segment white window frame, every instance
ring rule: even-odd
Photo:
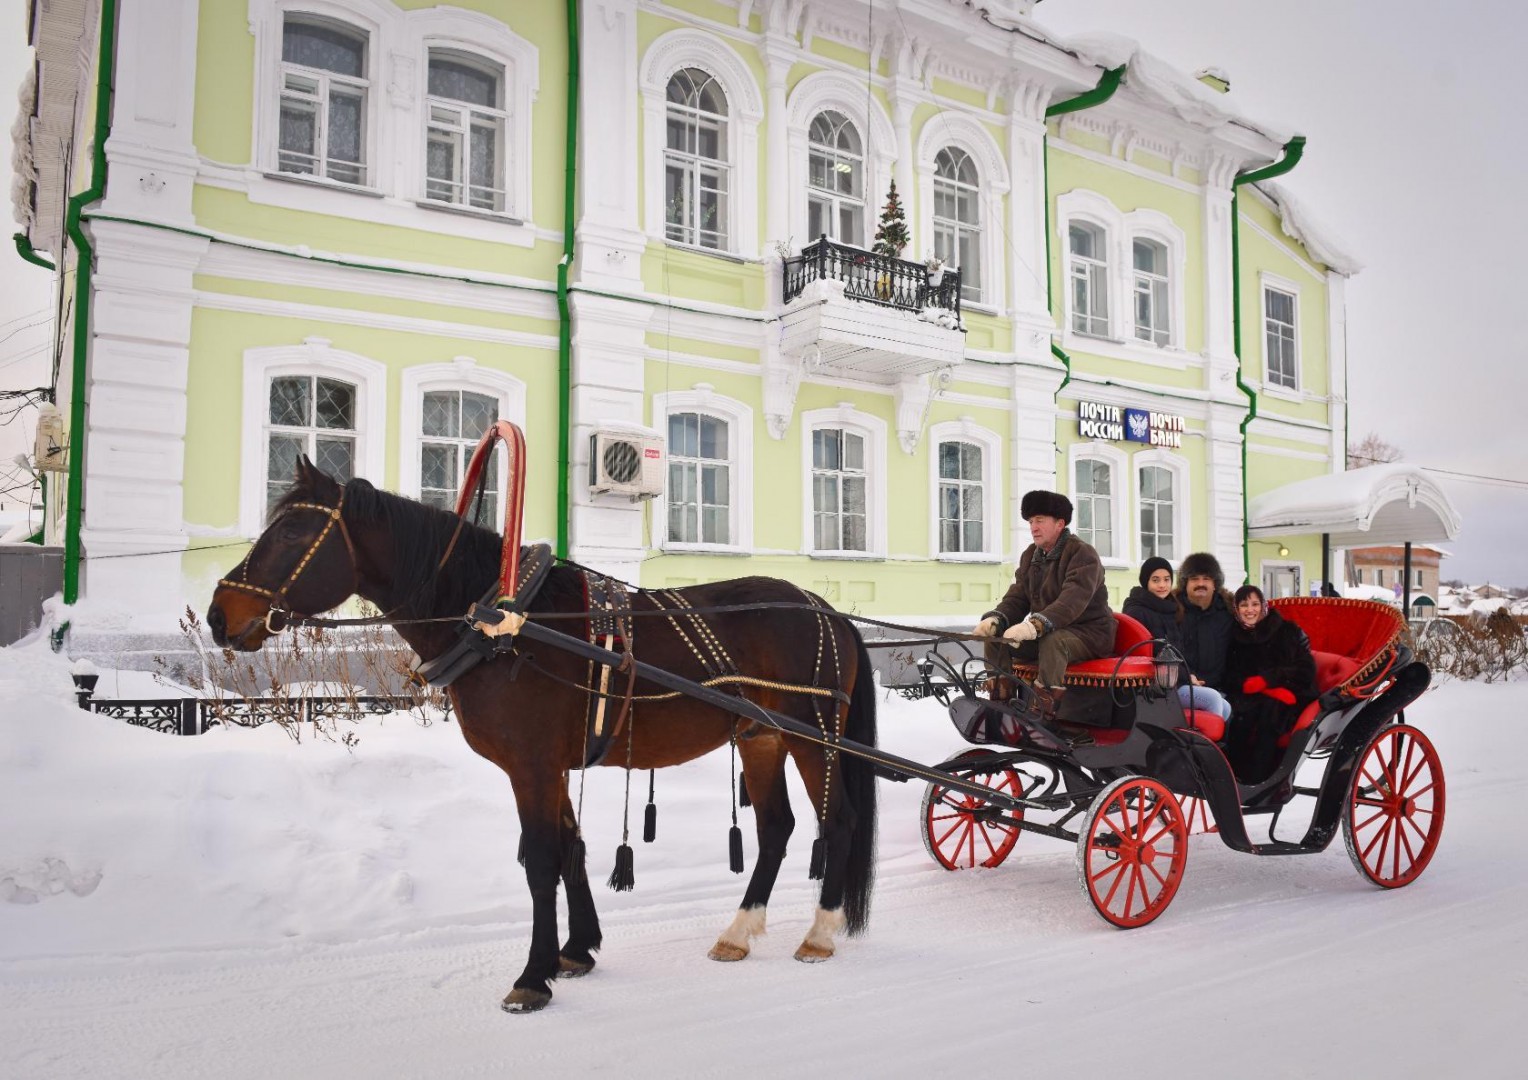
[[[729,534],[733,541],[727,544],[689,543],[670,541],[667,534],[668,516],[668,497],[666,479],[663,492],[652,502],[650,542],[653,548],[664,551],[730,554],[746,554],[752,552],[754,524],[753,437],[754,415],[752,407],[741,401],[721,395],[703,385],[691,390],[660,393],[653,396],[652,426],[667,435],[669,415],[676,413],[703,413],[728,424],[730,476]]]
[[[868,249],[872,241],[867,221],[867,210],[871,198],[865,149],[866,139],[853,120],[836,110],[825,109],[818,112],[817,117],[837,116],[842,122],[836,130],[852,129],[861,146],[857,154],[836,146],[811,142],[810,126],[808,133],[808,161],[822,154],[831,164],[830,172],[837,173],[839,165],[846,164],[851,175],[858,174],[859,196],[841,192],[834,188],[822,188],[812,185],[810,166],[808,172],[807,195],[809,227],[813,203],[822,205],[827,227],[809,235],[810,240],[824,234],[837,243]],[[841,234],[846,210],[851,216],[860,235],[847,238]]]
[[[807,186],[809,155],[808,138],[811,121],[822,111],[837,111],[853,122],[864,144],[865,219],[862,226],[867,248],[873,245],[875,228],[893,173],[897,142],[893,126],[877,98],[870,103],[868,114],[864,83],[843,72],[818,71],[800,80],[792,90],[787,104],[787,131],[788,149],[786,171],[776,173],[780,166],[770,161],[768,183],[787,185],[790,237],[795,239],[797,249],[818,239],[808,233]],[[902,257],[912,259],[916,250],[914,238]],[[907,213],[911,194],[903,191],[900,195]],[[915,222],[909,216],[908,225],[912,234]]]
[[[1114,337],[1114,311],[1112,279],[1116,275],[1109,259],[1113,247],[1109,226],[1082,213],[1069,218],[1066,236],[1066,265],[1065,282],[1066,327],[1069,333],[1084,337],[1110,339]],[[1079,266],[1087,268],[1090,303],[1095,299],[1095,292],[1101,292],[1102,317],[1090,310],[1085,316],[1074,305],[1073,281],[1078,275]],[[1077,225],[1092,230],[1098,237],[1101,256],[1081,256],[1071,250],[1071,231]],[[1102,328],[1079,329],[1076,322],[1084,317],[1091,321],[1101,321]]]
[[[1137,235],[1131,238],[1131,288],[1130,293],[1132,330],[1135,341],[1160,347],[1170,344],[1175,322],[1172,311],[1170,254],[1165,244],[1149,236]],[[1160,250],[1161,263],[1168,264],[1161,271],[1145,270],[1136,265],[1135,248],[1143,246]],[[1140,298],[1144,292],[1150,317],[1144,328],[1139,316]]]
[[[1121,490],[1123,482],[1137,482],[1130,469],[1129,455],[1114,447],[1097,441],[1072,443],[1068,449],[1066,489],[1073,504],[1075,518],[1079,501],[1076,489],[1076,463],[1081,460],[1099,461],[1107,465],[1111,471],[1110,477],[1111,495],[1110,516],[1111,532],[1115,540],[1115,553],[1109,556],[1100,555],[1101,563],[1108,568],[1127,568],[1133,565],[1134,538],[1129,515],[1130,492]],[[1078,534],[1075,519],[1067,524],[1074,534]]]
[[[527,426],[526,405],[527,388],[524,382],[509,373],[485,367],[469,356],[460,356],[447,363],[416,365],[404,369],[400,378],[398,466],[399,492],[411,498],[420,499],[422,488],[420,456],[424,439],[422,433],[422,409],[425,392],[457,390],[487,395],[498,399],[500,419],[513,422],[530,436]],[[501,443],[497,451],[501,459],[499,505],[503,508],[508,476]]]
[[[880,560],[885,558],[887,530],[886,514],[887,496],[887,425],[884,420],[859,410],[847,402],[834,407],[806,411],[801,414],[802,446],[801,470],[803,509],[802,550],[813,558],[864,559]],[[866,515],[867,547],[865,551],[816,548],[813,515],[812,464],[813,432],[820,428],[844,428],[864,437],[866,444]]]
[[[248,0],[249,27],[255,39],[255,98],[249,166],[204,166],[199,180],[246,192],[253,203],[478,240],[487,239],[528,248],[536,243],[539,231],[531,224],[533,107],[539,92],[538,49],[513,31],[499,18],[447,5],[406,12],[387,0]],[[368,100],[368,185],[362,188],[276,170],[283,19],[286,13],[318,15],[368,32],[371,91]],[[425,198],[425,128],[427,112],[428,51],[433,47],[473,54],[505,69],[505,209],[503,213],[433,202]],[[552,230],[539,230],[548,239]]]
[[[357,354],[332,348],[327,339],[310,337],[301,344],[247,349],[243,355],[239,530],[241,535],[251,539],[258,537],[264,528],[266,488],[266,435],[269,413],[269,383],[272,378],[285,375],[306,375],[343,380],[356,386],[355,476],[381,486],[385,472],[387,368],[382,363]]]
[[[428,158],[422,159],[425,173],[424,202],[429,205],[467,211],[506,214],[511,213],[508,173],[508,149],[513,132],[511,114],[508,108],[510,73],[503,64],[476,51],[443,44],[431,44],[426,49],[424,90],[425,96],[426,154],[431,129],[451,130],[448,125],[435,119],[435,109],[458,110],[463,118],[456,128],[460,137],[458,159],[461,193],[461,201],[431,197],[429,193],[430,184],[443,182],[428,177]],[[481,68],[495,76],[501,105],[489,107],[434,95],[429,92],[428,68],[436,53],[443,59]],[[475,124],[481,117],[491,121],[495,128],[495,150],[499,163],[491,190],[500,205],[480,208],[471,202],[473,186],[470,180],[472,168],[472,134]]]
[[[758,127],[764,112],[763,97],[750,67],[724,39],[701,30],[688,28],[671,31],[653,42],[642,57],[640,83],[643,117],[644,230],[656,242],[709,254],[732,254],[747,258],[758,257]],[[714,77],[727,97],[726,158],[729,174],[725,247],[717,250],[667,240],[663,197],[666,150],[667,86],[673,75],[683,68],[696,68]]]
[[[1121,268],[1122,285],[1131,302],[1127,314],[1127,336],[1133,348],[1155,352],[1180,352],[1186,349],[1186,290],[1187,254],[1185,233],[1167,214],[1148,208],[1142,208],[1123,215],[1123,224],[1128,243],[1128,257]],[[1167,263],[1166,281],[1168,330],[1167,343],[1161,344],[1136,337],[1133,306],[1135,279],[1133,256],[1134,243],[1137,239],[1153,241],[1165,247]]]
[[[1172,522],[1175,548],[1171,561],[1176,565],[1189,553],[1198,549],[1191,541],[1191,468],[1187,459],[1179,454],[1160,449],[1137,451],[1131,458],[1132,474],[1131,488],[1133,533],[1132,538],[1135,548],[1145,558],[1145,548],[1140,536],[1139,499],[1141,472],[1146,467],[1162,468],[1173,474],[1174,494]]]
[[[966,417],[931,425],[927,437],[929,465],[928,471],[931,512],[928,539],[930,557],[943,562],[993,563],[1002,561],[1002,523],[1006,506],[1002,485],[1003,467],[1002,454],[1004,443],[1002,436]],[[982,450],[982,485],[984,492],[982,549],[978,552],[944,552],[940,550],[939,491],[940,483],[938,449],[941,443],[951,441],[977,444]]]
[[[1260,349],[1262,356],[1262,389],[1267,393],[1297,401],[1302,400],[1301,293],[1299,285],[1292,281],[1266,272],[1259,272]],[[1292,344],[1293,348],[1294,386],[1272,382],[1269,369],[1268,330],[1270,321],[1267,309],[1267,295],[1270,290],[1290,296],[1293,302]]]
[[[937,257],[941,227],[953,237],[946,253],[950,264],[959,266],[956,254],[960,249],[962,240],[969,235],[975,238],[973,246],[977,253],[976,281],[972,283],[968,272],[962,267],[961,283],[962,303],[982,303],[985,295],[985,279],[986,245],[984,235],[986,225],[981,189],[981,173],[973,158],[960,147],[946,146],[936,152],[933,185],[935,208],[931,213],[933,240],[931,247]],[[936,211],[942,187],[946,187],[958,206],[963,192],[967,193],[977,212],[977,221],[966,221],[958,217],[940,218]],[[938,170],[938,157],[953,152],[960,153],[965,161],[970,161],[976,172],[976,184],[970,184],[957,177],[940,176]]]
[[[945,110],[936,121],[924,124],[914,157],[918,174],[918,219],[923,249],[916,249],[919,258],[933,253],[934,224],[933,220],[935,159],[940,150],[951,147],[964,151],[975,163],[979,179],[981,299],[974,301],[962,298],[962,307],[998,314],[1005,308],[1007,294],[1006,261],[1004,254],[1004,198],[1010,189],[1010,174],[1004,157],[992,135],[978,120],[966,114]]]

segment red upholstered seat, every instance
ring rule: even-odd
[[[1185,726],[1199,732],[1213,741],[1219,741],[1224,737],[1226,722],[1216,713],[1198,709],[1185,710]]]
[[[1312,654],[1316,664],[1316,684],[1319,693],[1324,693],[1340,685],[1357,672],[1360,666],[1359,662],[1349,657],[1335,653],[1313,649]]]
[[[1149,649],[1138,648],[1121,662],[1119,658],[1134,647],[1151,640],[1151,634],[1139,621],[1121,613],[1112,613],[1116,623],[1116,636],[1111,656],[1078,662],[1068,666],[1065,680],[1067,685],[1101,686],[1115,679],[1137,683],[1155,678],[1155,665]],[[1021,677],[1033,681],[1036,671],[1034,664],[1017,664],[1014,671]]]

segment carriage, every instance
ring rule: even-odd
[[[1292,597],[1272,600],[1272,607],[1304,630],[1313,647],[1319,692],[1281,741],[1281,756],[1272,776],[1251,784],[1238,780],[1220,747],[1227,723],[1214,713],[1181,706],[1175,689],[1181,657],[1128,616],[1117,614],[1114,656],[1075,664],[1066,672],[1068,690],[1053,718],[1042,719],[1030,700],[1031,667],[998,672],[970,653],[959,664],[936,652],[923,667],[925,687],[948,707],[952,723],[970,745],[935,768],[991,788],[987,796],[929,781],[922,803],[921,828],[930,857],[949,870],[999,866],[1026,831],[1074,842],[1082,888],[1100,917],[1121,929],[1142,926],[1163,914],[1182,882],[1192,832],[1214,832],[1231,849],[1262,856],[1319,853],[1329,845],[1340,825],[1347,851],[1358,872],[1379,887],[1398,888],[1418,878],[1436,851],[1445,815],[1445,783],[1437,751],[1421,731],[1405,723],[1403,710],[1427,688],[1431,676],[1403,642],[1402,616],[1390,606],[1369,601]],[[1278,839],[1278,818],[1298,799],[1315,800],[1303,837]],[[1013,695],[1007,702],[983,698],[978,691],[996,680],[1011,680]],[[1253,841],[1247,823],[1254,817],[1270,817],[1267,840]],[[1316,769],[1309,762],[1325,763],[1317,783],[1301,786]]]

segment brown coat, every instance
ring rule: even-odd
[[[1067,530],[1050,558],[1041,557],[1036,545],[1031,544],[1021,556],[1014,582],[993,612],[1004,620],[1004,629],[1033,614],[1043,615],[1051,624],[1052,629],[1069,629],[1079,637],[1093,658],[1112,654],[1117,626],[1109,606],[1102,565],[1096,549]]]

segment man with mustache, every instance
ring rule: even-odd
[[[1193,685],[1206,685],[1222,691],[1227,651],[1236,621],[1231,594],[1224,587],[1224,573],[1216,557],[1208,552],[1189,554],[1179,567],[1177,593],[1183,605],[1182,649]]]
[[[1067,665],[1111,653],[1117,628],[1108,604],[1103,567],[1096,549],[1069,531],[1073,510],[1070,500],[1060,493],[1038,490],[1026,493],[1021,502],[1021,516],[1028,522],[1033,543],[1022,553],[1013,584],[995,609],[986,613],[971,633],[981,636],[1001,636],[1003,642],[1016,648],[1020,661],[1038,664],[1036,684],[1042,710],[1053,717],[1062,689]]]

